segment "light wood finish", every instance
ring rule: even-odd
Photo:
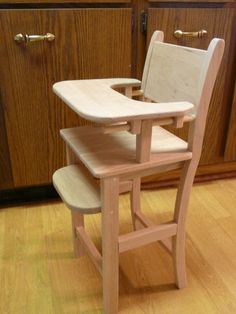
[[[76,227],[76,236],[77,236],[80,243],[86,251],[86,252],[91,259],[93,263],[101,275],[102,275],[102,259],[101,255],[94,244],[91,240],[87,235],[83,227],[81,225],[80,227]]]
[[[126,97],[111,88],[116,85],[116,80],[71,81],[56,83],[53,90],[76,112],[82,116],[98,123],[112,123],[136,120],[140,120],[140,132],[136,136],[136,143],[131,143],[134,139],[132,134],[124,132],[112,134],[105,134],[97,128],[85,127],[74,129],[62,130],[61,134],[67,145],[94,176],[101,179],[102,237],[102,268],[103,290],[103,304],[104,314],[118,313],[118,277],[119,253],[159,240],[172,238],[173,246],[169,245],[168,241],[162,243],[172,252],[173,256],[176,284],[180,288],[184,288],[186,284],[185,245],[185,229],[188,204],[193,181],[200,157],[209,103],[224,50],[224,40],[214,38],[206,51],[173,46],[158,42],[153,42],[148,72],[144,76],[146,80],[144,91],[144,96],[155,101],[166,101],[166,103],[160,103],[136,102],[138,106],[132,106],[133,100],[129,98],[132,94],[130,87],[126,88]],[[140,182],[135,178],[140,178],[145,170],[155,172],[157,167],[166,170],[181,164],[181,176],[176,199],[173,221],[155,226],[151,225],[124,235],[118,236],[119,227],[118,212],[120,181],[130,179],[134,179],[131,195],[131,209],[134,225],[136,212],[140,213],[140,200],[134,201],[140,197]],[[178,144],[187,144],[158,126],[152,130],[153,118],[174,118],[176,126],[180,127],[183,123],[184,117],[193,106],[189,103],[184,103],[181,99],[191,100],[194,104],[196,117],[190,124],[187,146],[180,152]],[[83,236],[82,241],[97,267],[97,250]],[[172,107],[174,99],[180,107],[179,111]],[[154,77],[158,77],[161,72],[161,79],[157,78],[157,86],[153,85]],[[190,83],[192,77],[197,83],[197,87]],[[168,141],[175,144],[168,150]],[[155,92],[159,82],[162,90]],[[162,142],[164,146],[158,146],[158,140]],[[114,144],[116,139],[121,148]],[[130,153],[130,148],[132,159],[127,159]],[[138,209],[133,208],[136,201]],[[165,57],[170,54],[170,61]],[[165,111],[157,109],[158,105]],[[141,109],[140,104],[148,111]],[[120,113],[118,109],[120,105],[122,109]],[[157,107],[153,110],[151,104]],[[169,87],[173,90],[171,95]],[[118,85],[123,82],[118,80]]]
[[[161,31],[155,31],[153,33],[149,43],[144,66],[142,77],[141,90],[144,91],[146,87],[147,81],[148,76],[150,67],[150,63],[152,55],[153,46],[155,42],[163,42],[164,38],[164,33]]]
[[[79,257],[84,255],[85,254],[85,250],[79,241],[79,240],[76,233],[76,227],[80,227],[84,228],[84,216],[76,207],[74,211],[72,207],[71,214],[72,234],[73,247],[75,256]],[[70,146],[66,145],[66,159],[67,165],[72,165],[80,163],[78,158],[69,147]],[[75,197],[75,202],[77,202],[78,195],[78,191],[74,191]],[[69,189],[69,194],[67,191],[67,196],[71,195],[71,191]],[[65,186],[65,191],[71,187]],[[83,171],[82,173],[78,175],[81,177],[82,176],[83,178]],[[88,182],[88,179],[84,180]],[[76,176],[74,175],[74,173],[72,177]],[[74,202],[73,198],[72,202]],[[92,184],[94,184],[93,181]],[[71,188],[74,189],[74,187]],[[78,168],[77,171],[78,173]],[[71,184],[70,180],[69,181]]]
[[[74,111],[80,116],[86,119],[99,123],[113,123],[126,121],[161,118],[183,116],[192,111],[193,106],[190,102],[181,101],[165,103],[152,103],[154,102],[144,104],[143,102],[131,99],[114,90],[114,89],[121,85],[130,84],[135,84],[136,80],[123,79],[105,79],[101,80],[84,80],[64,81],[53,84],[53,91]]]
[[[0,89],[6,128],[14,187],[20,187],[33,186],[51,183],[52,174],[57,169],[65,165],[65,152],[58,131],[62,128],[87,124],[84,120],[63,105],[61,101],[51,92],[51,86],[57,81],[68,79],[84,79],[110,77],[129,77],[131,73],[131,20],[132,10],[128,8],[82,8],[34,9],[1,9],[0,14],[1,43],[0,48],[1,60],[0,64],[1,84]],[[25,46],[17,45],[13,37],[20,32],[26,34],[45,34],[49,32],[55,34],[56,38],[53,42],[32,43]]]
[[[128,131],[132,133],[133,134],[140,134],[141,120],[133,120],[135,121],[131,121],[128,123],[120,123],[108,125],[101,126],[102,131],[106,134],[123,131]],[[189,122],[195,119],[195,115],[187,115],[183,117],[155,119],[152,121],[152,125],[155,126],[159,126],[174,125],[176,129],[177,128],[182,127],[184,122]],[[99,128],[99,123],[98,126]]]
[[[140,194],[141,188],[141,179],[139,178],[134,178],[130,195],[130,199],[131,215],[133,224],[133,228],[134,230],[138,230],[140,228],[140,224],[138,219],[137,218],[138,213],[140,213],[141,207],[140,201],[140,197],[135,197]]]
[[[102,212],[102,270],[103,292],[103,305],[104,313],[118,313],[118,306],[119,284],[119,252],[118,245],[119,223],[119,216],[118,212],[119,206],[119,178],[106,178],[101,180],[101,190]]]
[[[142,121],[141,125],[141,129],[140,134],[139,133],[136,137],[136,161],[142,163],[150,160],[151,149],[152,141],[152,120],[148,120],[146,121]]]
[[[186,257],[188,280],[188,288],[180,290],[175,289],[172,263],[172,259],[158,243],[148,245],[120,254],[119,283],[119,313],[128,314],[158,313],[163,314],[187,314],[191,313],[204,314],[232,314],[236,312],[236,252],[235,248],[236,230],[236,212],[235,208],[236,200],[236,178],[193,185],[191,196],[187,222]],[[85,313],[98,314],[102,313],[102,292],[101,277],[87,255],[78,259],[73,256],[70,235],[70,214],[60,200],[48,203],[28,204],[0,209],[0,291],[0,313],[17,314],[15,313],[33,314],[38,312],[51,314],[58,313]],[[176,189],[166,189],[152,190],[142,192],[141,197],[144,214],[156,224],[171,220],[173,214],[172,209],[175,199]],[[129,195],[121,195],[120,200],[120,235],[130,232],[132,228],[129,211]],[[97,246],[101,247],[100,219],[99,215],[86,216],[86,225],[88,232]]]
[[[147,217],[140,211],[136,211],[135,214],[136,222],[137,220],[141,223],[142,227],[153,227],[155,224]],[[172,239],[170,238],[162,238],[164,239],[160,239],[160,243],[166,248],[169,253],[172,253],[173,251]],[[139,225],[140,227],[140,224]]]
[[[77,127],[79,128],[65,129],[60,131],[63,139],[70,147],[92,173],[96,177],[101,177],[119,174],[129,175],[138,171],[148,171],[153,168],[166,164],[174,163],[179,161],[191,159],[192,155],[190,151],[187,151],[187,143],[160,127],[153,127],[152,135],[151,158],[149,162],[143,163],[136,163],[136,145],[135,136],[127,132],[122,132],[111,134],[107,134],[99,133],[97,129],[92,127]]]
[[[101,210],[100,192],[99,187],[96,181],[86,170],[82,165],[71,165],[57,170],[53,175],[53,184],[60,196],[63,200],[69,209],[73,211],[77,210],[85,214],[90,214],[100,212]]]
[[[164,238],[171,237],[176,234],[177,228],[177,224],[175,223],[172,223],[168,224],[163,224],[159,226],[154,226],[150,227],[123,235],[119,237],[119,252],[121,253],[126,251],[132,249],[160,240]]]
[[[201,81],[201,73],[203,69],[206,51],[204,50],[188,48],[183,49],[181,46],[170,45],[157,42],[153,42],[151,58],[149,66],[149,71],[147,77],[146,85],[144,89],[144,96],[156,102],[165,102],[178,101],[185,99],[194,104],[196,113],[201,93],[201,86],[198,87],[198,83],[196,83]],[[172,68],[172,72],[168,70]]]

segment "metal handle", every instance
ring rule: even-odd
[[[184,32],[180,30],[176,30],[173,35],[174,35],[174,37],[178,39],[183,38],[201,38],[206,36],[207,35],[207,31],[206,30],[202,30],[194,32]]]
[[[45,41],[50,42],[55,40],[55,35],[50,33],[45,34],[47,35],[35,35],[19,34],[15,35],[14,40],[18,43],[25,43],[41,41]]]

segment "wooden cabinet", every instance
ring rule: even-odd
[[[5,122],[5,128],[4,155],[11,161],[5,164],[1,162],[1,170],[4,174],[8,169],[8,176],[2,177],[1,188],[29,186],[50,183],[52,174],[57,168],[63,165],[64,154],[62,142],[59,135],[59,128],[85,123],[80,118],[79,122],[76,115],[65,107],[52,92],[52,86],[54,82],[62,80],[110,77],[129,77],[131,73],[131,10],[127,8],[118,9],[84,9],[0,10],[0,18],[1,38],[0,53],[1,57],[0,64],[0,79],[1,107]],[[14,36],[19,33],[26,34],[45,34],[49,32],[55,34],[55,40],[51,42],[35,42],[24,44],[17,44],[14,40]],[[11,169],[9,174],[9,164]]]
[[[112,77],[141,77],[146,51],[146,47],[154,30],[159,29],[164,31],[166,42],[206,49],[212,37],[223,37],[226,42],[226,49],[210,107],[201,161],[201,165],[198,170],[199,175],[204,175],[236,171],[236,101],[235,83],[236,73],[235,69],[236,61],[236,6],[235,1],[208,0],[203,3],[196,0],[176,2],[169,0],[164,1],[144,0],[139,1],[121,0],[60,0],[56,1],[0,0],[0,56],[0,190],[51,184],[51,174],[64,164],[64,147],[58,132],[60,128],[82,125],[86,122],[79,118],[58,99],[52,92],[53,83],[61,80]],[[55,40],[51,42],[38,42],[18,45],[13,39],[16,34],[44,34],[48,32],[55,34]],[[189,40],[177,39],[172,35],[177,28],[183,31],[196,31],[204,29],[208,32],[207,37]],[[147,33],[141,31],[141,14],[143,10],[147,13]],[[187,126],[173,131],[185,139],[188,130]],[[173,175],[158,179],[161,180],[172,179]],[[156,182],[157,178],[147,179]]]

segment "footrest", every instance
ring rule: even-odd
[[[99,186],[95,179],[91,176],[89,172],[81,165],[71,165],[58,169],[53,175],[53,184],[63,201],[69,209],[79,211],[84,214],[90,214],[97,213],[101,211],[101,204]]]

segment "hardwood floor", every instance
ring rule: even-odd
[[[187,227],[187,265],[188,287],[179,291],[174,284],[172,260],[168,253],[157,243],[146,246],[120,254],[120,282],[119,313],[173,314],[178,313],[204,314],[217,313],[236,313],[236,179],[231,179],[194,185],[191,196]],[[16,207],[2,208],[0,214],[0,313],[18,313],[22,314],[47,313],[82,313],[91,314],[102,313],[102,288],[100,276],[86,255],[78,259],[73,257],[72,248],[70,222],[70,213],[60,201],[48,203],[28,205]],[[171,218],[176,189],[165,189],[156,191],[143,191],[142,196],[143,211],[151,218],[158,223]],[[120,197],[120,233],[128,232],[132,228],[129,210],[129,199],[126,194]],[[97,246],[101,248],[100,237],[100,214],[86,217],[87,227]]]

